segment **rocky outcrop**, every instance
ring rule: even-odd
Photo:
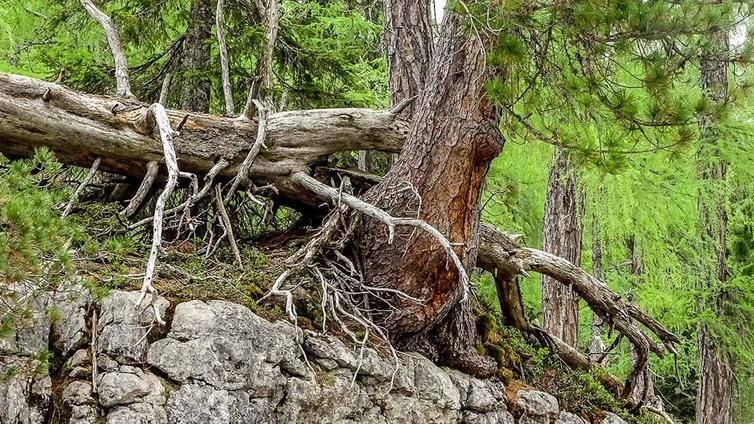
[[[286,322],[268,322],[241,305],[220,301],[193,301],[179,304],[172,311],[167,300],[160,298],[155,302],[162,316],[172,317],[166,329],[154,324],[151,308],[133,309],[139,293],[117,292],[97,303],[81,290],[72,290],[67,296],[48,299],[64,312],[63,319],[52,322],[41,314],[31,327],[19,327],[13,337],[0,343],[0,364],[6,377],[0,379],[0,422],[4,424],[58,422],[82,424],[106,422],[112,424],[141,423],[159,424],[170,423],[470,423],[586,423],[578,416],[560,411],[554,397],[542,392],[519,390],[511,414],[506,405],[505,388],[499,380],[480,380],[454,370],[439,367],[420,355],[401,356],[398,364],[370,348],[349,347],[337,338],[302,332]],[[61,359],[47,374],[38,370],[44,349],[54,350]],[[93,333],[96,337],[94,348],[90,345]]]

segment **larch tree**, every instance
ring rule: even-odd
[[[727,32],[719,30],[712,34],[706,48],[702,53],[700,61],[701,88],[704,96],[712,106],[699,117],[701,137],[698,157],[700,178],[702,183],[698,202],[703,250],[709,257],[711,266],[702,273],[702,290],[713,290],[714,311],[720,315],[724,315],[726,294],[721,288],[729,278],[727,255],[728,224],[726,200],[723,187],[726,179],[726,164],[721,152],[719,138],[719,116],[728,101],[728,73],[729,39]],[[711,331],[706,323],[702,322],[699,327],[698,341],[700,378],[696,408],[696,416],[698,424],[728,424],[732,423],[733,365],[730,354]]]

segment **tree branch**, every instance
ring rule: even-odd
[[[93,18],[100,24],[105,32],[108,43],[114,59],[115,67],[116,89],[116,95],[126,97],[134,97],[131,92],[128,71],[128,66],[118,33],[113,23],[109,17],[98,9],[90,0],[80,0],[82,4],[89,14]]]
[[[216,20],[216,30],[220,54],[221,76],[223,90],[225,103],[225,110],[226,116],[234,116],[234,105],[232,93],[232,87],[230,81],[230,71],[227,47],[224,36],[223,11],[223,0],[217,0],[217,5],[215,18]]]

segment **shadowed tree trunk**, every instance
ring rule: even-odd
[[[210,70],[210,45],[208,41],[212,38],[212,26],[214,18],[212,0],[193,0],[190,18],[184,44],[184,56],[183,69],[185,73],[181,90],[181,108],[185,110],[208,113],[210,104],[210,81],[207,75],[202,75]]]
[[[707,273],[709,280],[708,287],[714,287],[724,283],[728,277],[726,250],[727,226],[727,215],[721,189],[726,177],[726,164],[719,154],[717,120],[713,113],[703,113],[700,117],[701,145],[699,151],[699,174],[704,188],[700,191],[699,204],[699,212],[705,254],[715,254],[716,271]],[[696,409],[697,424],[730,424],[732,420],[732,408],[733,374],[730,354],[723,348],[711,333],[706,324],[702,323],[699,329],[699,370],[700,378]],[[729,43],[727,33],[716,33],[712,38],[711,49],[703,53],[701,60],[701,85],[703,94],[716,108],[722,106],[728,100],[727,57]],[[723,314],[724,293],[716,295],[715,304],[718,314]]]
[[[548,185],[548,190],[544,216],[543,241],[543,250],[550,253],[563,257],[576,264],[580,264],[583,227],[583,194],[578,189],[573,167],[566,151],[560,150],[551,168]],[[578,342],[578,326],[579,322],[578,297],[571,289],[546,276],[542,277],[542,300],[544,328],[549,334],[559,338],[568,345],[576,347]]]
[[[458,15],[451,13],[446,17],[430,68],[403,151],[382,182],[367,193],[366,199],[396,216],[418,216],[435,227],[457,246],[455,250],[469,270],[476,260],[479,219],[479,198],[490,161],[501,152],[502,141],[498,128],[498,113],[485,96],[484,83],[487,72],[480,38],[465,35]],[[473,350],[475,331],[469,302],[460,302],[463,292],[458,273],[444,250],[432,239],[411,230],[398,230],[394,242],[389,244],[383,224],[366,219],[358,243],[361,249],[365,278],[372,285],[397,289],[417,298],[426,300],[424,304],[395,299],[397,309],[384,314],[384,325],[401,347],[421,351],[433,359],[479,374],[491,374],[495,367],[491,362],[480,357]]]
[[[651,374],[648,367],[646,373],[637,376],[635,385],[629,399],[635,404],[639,404],[643,403],[651,406],[659,410],[665,410],[661,399],[655,395],[654,384],[651,378]],[[637,278],[636,284],[639,285],[643,284],[642,274],[644,273],[643,260],[638,248],[635,236],[631,237],[628,241],[627,245],[630,256],[630,273]],[[637,362],[637,351],[632,347],[631,352],[632,362]]]

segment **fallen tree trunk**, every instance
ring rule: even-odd
[[[39,147],[48,147],[61,162],[88,168],[97,157],[101,157],[100,170],[143,178],[150,161],[162,162],[163,154],[159,139],[152,135],[153,125],[145,118],[149,105],[124,98],[83,94],[60,85],[22,76],[0,73],[0,153],[11,156],[28,157]],[[362,109],[329,109],[285,112],[271,115],[267,126],[266,149],[262,149],[252,166],[248,176],[261,184],[275,184],[282,196],[303,203],[307,202],[287,178],[295,172],[304,171],[335,153],[362,150],[400,151],[408,129],[407,124],[389,111]],[[217,161],[225,158],[229,163],[218,178],[233,178],[237,173],[240,165],[256,137],[257,125],[256,121],[168,110],[171,126],[179,130],[180,135],[175,140],[176,151],[182,171],[205,175]],[[167,174],[164,165],[158,170],[163,177]]]

